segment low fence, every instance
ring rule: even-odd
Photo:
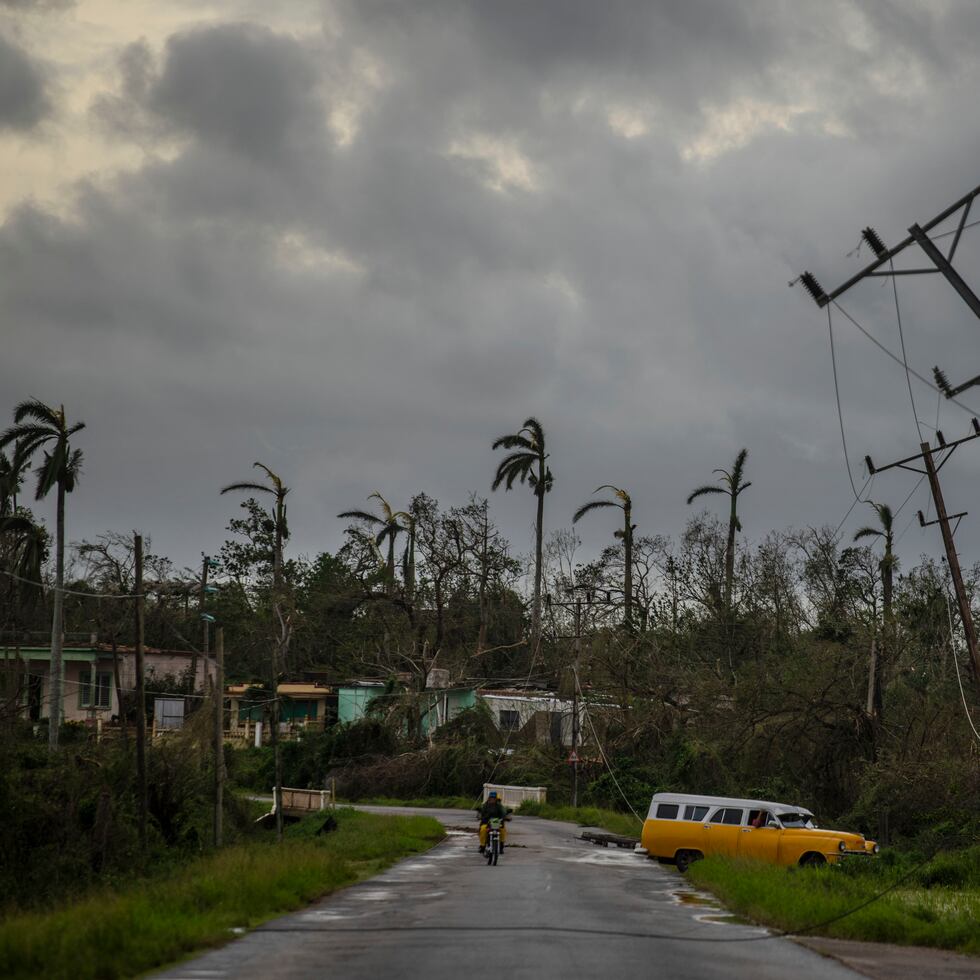
[[[318,790],[282,787],[282,806],[284,814],[300,816],[327,809],[333,805],[334,801],[333,791],[328,789]]]
[[[484,803],[488,798],[490,791],[496,791],[498,797],[505,806],[516,809],[524,802],[529,801],[546,804],[547,788],[540,786],[536,787],[508,785],[485,783],[483,789],[483,797]]]

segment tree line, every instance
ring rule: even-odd
[[[746,540],[738,513],[742,494],[751,487],[747,449],[686,498],[691,506],[717,497],[726,503],[722,517],[695,511],[678,537],[643,532],[630,491],[604,483],[573,513],[569,526],[546,535],[545,508],[555,480],[543,425],[529,417],[518,430],[490,442],[491,490],[529,489],[534,499],[534,539],[527,556],[514,549],[493,522],[487,498],[475,494],[463,504],[445,506],[421,491],[398,507],[377,490],[337,516],[347,522],[342,547],[310,556],[292,552],[287,510],[290,490],[279,475],[259,462],[260,480],[229,484],[215,491],[244,496],[215,560],[213,597],[202,594],[199,573],[149,555],[147,641],[164,647],[199,642],[202,609],[225,626],[230,679],[268,682],[280,677],[397,677],[406,698],[423,692],[432,667],[447,668],[454,682],[490,685],[533,683],[565,689],[575,624],[563,598],[574,593],[581,604],[582,687],[616,707],[605,726],[612,746],[644,786],[692,779],[700,788],[752,781],[759,791],[796,791],[841,813],[869,792],[862,773],[887,797],[910,766],[931,768],[927,785],[943,799],[939,746],[959,786],[977,792],[976,755],[962,702],[972,708],[972,691],[949,607],[950,583],[946,567],[926,558],[904,571],[895,555],[895,516],[887,503],[874,504],[869,523],[844,539],[831,528],[773,529],[754,541]],[[106,643],[127,637],[127,618],[110,602],[84,593],[128,595],[133,586],[127,539],[111,533],[73,545],[65,559],[64,505],[79,478],[83,456],[73,443],[84,426],[57,409],[32,400],[19,405],[0,443],[0,552],[4,633],[11,638],[50,624],[53,663],[64,628],[97,632]],[[598,556],[583,560],[574,527],[608,509],[619,511],[609,544]],[[34,463],[36,499],[58,492],[53,537],[24,504],[22,486]],[[972,595],[979,577],[976,566],[966,575]],[[38,589],[45,568],[52,588]]]

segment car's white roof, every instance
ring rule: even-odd
[[[806,808],[800,806],[761,800],[710,796],[693,794],[659,793],[653,796],[651,806],[661,803],[682,804],[699,804],[713,806],[725,806],[767,810],[783,812],[797,812],[812,816],[812,812]]]

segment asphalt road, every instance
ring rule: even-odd
[[[516,816],[508,826],[509,844],[496,867],[488,867],[477,851],[474,817],[464,811],[372,808],[381,812],[430,813],[450,828],[447,840],[425,854],[404,860],[381,875],[337,893],[305,909],[272,921],[222,947],[156,974],[182,980],[297,978],[349,978],[371,980],[405,975],[433,980],[449,980],[486,973],[496,977],[536,978],[642,977],[775,980],[835,980],[860,976],[836,962],[784,939],[772,938],[761,928],[726,921],[725,910],[705,904],[676,871],[626,850],[597,847],[577,839],[581,829],[569,824]]]

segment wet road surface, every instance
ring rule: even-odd
[[[860,976],[833,960],[737,920],[689,887],[678,873],[625,849],[597,847],[577,839],[582,829],[570,824],[516,816],[508,826],[509,844],[496,867],[488,867],[477,851],[476,819],[466,811],[365,807],[380,812],[429,814],[449,828],[447,839],[429,852],[404,860],[379,876],[336,893],[300,911],[275,919],[222,947],[159,972],[156,976],[184,980],[332,977],[367,980],[408,975],[432,980],[448,980],[489,971],[496,977],[547,979],[563,977],[680,978],[779,980],[835,980]]]

